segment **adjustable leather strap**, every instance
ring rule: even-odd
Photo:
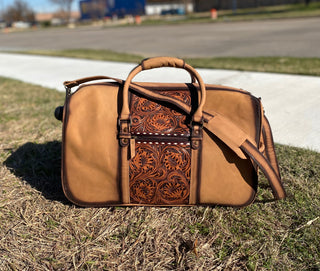
[[[99,80],[112,80],[117,82],[121,84],[124,82],[123,80],[107,76],[93,76],[91,77],[86,77],[71,81],[66,81],[63,83],[65,87],[70,88],[72,88],[81,84],[92,81]]]
[[[135,83],[132,82],[130,85],[130,89],[134,90],[134,91],[143,96],[152,100],[166,102],[172,104],[178,108],[179,108],[188,114],[190,114],[191,110],[191,108],[187,105],[179,100],[172,98],[171,97],[159,94],[144,88]],[[68,88],[72,88],[91,81],[102,80],[111,80],[115,81],[120,84],[124,84],[124,80],[107,76],[95,76],[91,77],[87,77],[71,81],[66,81],[64,82],[64,86]]]
[[[265,148],[265,153],[269,161],[277,175],[281,178],[280,172],[275,151],[273,137],[272,132],[269,121],[265,115],[263,115],[263,120],[262,124],[263,124],[262,130]]]
[[[242,129],[238,127],[232,122],[227,118],[217,113],[213,113],[213,117],[206,122],[205,128],[218,137],[222,141],[242,159],[246,158],[246,155],[250,157],[255,164],[259,167],[267,178],[269,182],[273,192],[275,199],[282,199],[286,197],[284,189],[281,182],[281,179],[275,156],[274,150],[267,151],[271,154],[273,153],[273,161],[274,165],[263,155],[255,145],[254,140],[251,139]],[[271,135],[270,132],[267,136],[267,140],[270,141],[270,138],[268,138]],[[268,148],[271,148],[269,144]]]
[[[268,160],[259,151],[252,143],[247,140],[239,147],[259,166],[259,167],[267,178],[271,186],[273,194],[276,199],[282,199],[286,197],[286,194],[282,184],[280,178]]]
[[[231,121],[227,118],[217,113],[210,112],[214,116],[209,119],[206,119],[206,122],[204,126],[206,130],[210,131],[212,133],[216,136],[222,141],[242,159],[247,159],[247,158],[243,151],[239,148],[246,139],[248,139],[252,142],[254,142],[243,130],[238,127]]]

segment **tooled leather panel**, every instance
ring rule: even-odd
[[[190,191],[191,154],[190,146],[182,143],[175,145],[170,145],[152,142],[146,142],[144,143],[136,143],[136,154],[130,163],[130,203],[147,204],[159,204],[163,205],[172,204],[188,204]]]
[[[154,102],[138,96],[132,94],[131,103],[131,110],[132,123],[131,132],[134,134],[150,133],[171,134],[180,134],[189,135],[189,130],[186,124],[186,116],[174,110]],[[191,105],[191,101],[190,92],[186,91],[158,91],[162,94],[168,96],[173,97],[180,100],[189,105]]]
[[[141,136],[136,140],[135,149],[135,157],[131,159],[129,172],[130,178],[130,202],[140,204],[170,205],[177,204],[188,204],[190,191],[191,153],[190,143],[188,139],[190,132],[186,122],[186,116],[172,109],[136,95],[132,95],[131,100],[131,115],[132,119],[131,134]],[[163,95],[173,97],[189,105],[191,104],[190,91],[157,91]],[[164,142],[162,140],[164,135],[166,136]],[[183,138],[181,141],[181,134]]]

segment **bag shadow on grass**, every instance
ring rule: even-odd
[[[38,144],[29,142],[21,146],[8,157],[4,164],[13,174],[29,183],[31,186],[41,192],[44,197],[49,200],[53,200],[61,202],[65,204],[71,204],[64,195],[61,183],[61,141],[53,141],[42,144]],[[259,199],[261,200],[256,199],[254,203],[266,203],[276,201],[272,198]],[[263,188],[267,189],[269,185],[265,184]],[[263,184],[259,185],[263,187]]]
[[[29,142],[21,146],[8,157],[4,164],[12,173],[26,181],[34,188],[41,192],[46,199],[59,201],[64,203],[68,203],[68,201],[64,195],[61,183],[61,141],[53,141],[42,144],[38,144]]]

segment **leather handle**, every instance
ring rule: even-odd
[[[153,57],[155,58],[151,58],[145,59],[141,62],[142,70],[148,70],[156,68],[167,67],[179,68],[184,69],[185,67],[185,61],[182,59],[171,57]],[[190,73],[191,77],[192,83],[196,83],[196,79],[193,74],[194,73]]]
[[[153,69],[155,68],[166,67],[183,68],[181,69],[185,68],[185,61],[181,59],[172,57],[156,57],[152,58],[146,59],[141,62],[142,69],[145,70]]]
[[[112,80],[118,82],[120,84],[124,83],[123,82],[123,80],[107,76],[93,76],[91,77],[86,77],[71,81],[66,81],[63,83],[65,87],[70,88],[72,88],[81,84],[92,81],[99,80],[104,80],[104,79],[108,80]]]
[[[197,71],[189,65],[187,64],[181,59],[169,57],[157,57],[142,61],[142,63],[132,70],[128,76],[125,82],[123,89],[123,98],[122,109],[119,118],[120,121],[130,121],[129,96],[129,91],[130,85],[134,77],[139,73],[144,70],[148,70],[156,68],[166,67],[170,67],[181,68],[187,70],[197,81],[199,85],[200,90],[200,94],[199,104],[197,109],[192,118],[193,122],[198,123],[202,122],[203,116],[203,108],[205,103],[206,97],[206,90],[205,85],[201,77]]]

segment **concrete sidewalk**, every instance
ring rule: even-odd
[[[273,130],[275,142],[300,147],[308,148],[320,152],[320,123],[319,119],[320,113],[320,77],[289,75],[267,73],[245,72],[222,70],[197,69],[206,83],[218,84],[241,88],[249,91],[257,97],[262,97],[262,101]],[[85,60],[55,57],[49,57],[0,53],[0,76],[9,77],[63,91],[62,81],[72,80],[87,76],[104,75],[125,79],[135,64]],[[178,69],[163,68],[140,73],[134,80],[139,81],[182,82],[189,82],[190,78],[186,72]]]

